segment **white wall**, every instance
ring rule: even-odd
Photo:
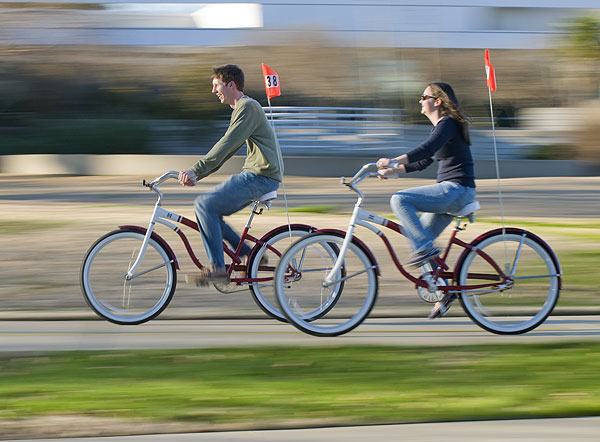
[[[599,13],[599,0],[574,0],[565,5],[563,0],[530,1],[436,0],[403,1],[377,0],[328,0],[322,3],[311,0],[264,0],[255,2],[259,16],[247,21],[236,21],[238,29],[225,31],[221,29],[196,27],[207,25],[193,18],[193,12],[202,9],[203,5],[215,3],[223,5],[228,2],[208,0],[202,3],[186,0],[171,2],[164,0],[137,0],[131,3],[124,0],[63,0],[62,3],[99,3],[105,5],[105,10],[35,10],[0,9],[0,44],[76,44],[222,46],[285,44],[301,41],[310,32],[327,42],[338,46],[521,49],[543,49],[551,47],[553,38],[560,32],[559,23],[569,17]],[[224,15],[223,22],[232,22]]]

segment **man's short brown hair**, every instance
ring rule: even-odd
[[[237,89],[241,92],[243,92],[244,86],[244,73],[238,66],[229,64],[222,66],[213,68],[212,79],[218,79],[222,81],[226,84],[232,81],[236,84]]]

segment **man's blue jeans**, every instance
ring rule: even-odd
[[[232,176],[224,182],[218,185],[209,192],[198,196],[195,201],[194,206],[199,228],[210,263],[216,268],[225,268],[223,246],[222,240],[227,241],[234,249],[238,247],[240,236],[223,220],[223,216],[227,216],[237,212],[247,206],[254,200],[269,192],[276,190],[279,186],[279,181],[246,171]],[[249,246],[244,244],[241,252],[242,256],[248,254],[251,250]]]
[[[455,211],[474,201],[476,192],[475,188],[466,187],[454,182],[445,181],[432,185],[412,188],[399,191],[392,196],[390,201],[392,210],[400,222],[404,233],[412,242],[415,253],[423,252],[434,247],[434,241],[454,218],[446,213]],[[416,214],[422,212],[421,218]]]

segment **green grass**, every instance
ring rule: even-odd
[[[340,214],[340,207],[336,205],[321,204],[323,205],[310,205],[297,207],[293,208],[289,208],[289,213],[305,213],[328,214]],[[285,210],[278,209],[277,212],[285,212]]]
[[[567,223],[534,221],[512,220],[505,220],[505,226],[514,226],[527,229],[539,234],[547,232],[561,235],[567,237],[590,240],[591,241],[600,241],[600,232],[594,232],[594,230],[600,230],[600,222],[593,220],[583,220],[579,221],[571,220]],[[477,223],[493,224],[501,227],[501,221],[494,219],[481,219],[477,218]],[[541,232],[536,229],[543,229]]]
[[[562,250],[557,254],[560,262],[563,274],[563,288],[559,302],[559,306],[592,306],[596,307],[600,305],[600,287],[598,283],[598,263],[600,260],[600,250]]]
[[[530,221],[510,218],[511,219],[505,219],[504,224],[507,226],[526,228],[534,227],[558,229],[600,229],[600,221],[592,219],[583,219],[581,220],[571,219],[567,222]],[[491,224],[501,226],[503,222],[499,219],[491,218],[483,218],[477,217],[475,223]],[[395,216],[391,213],[385,213],[379,215],[390,219],[395,220]]]
[[[41,230],[49,229],[67,226],[70,223],[61,222],[39,221],[28,221],[0,220],[0,235],[13,234],[18,234]]]
[[[575,228],[590,229],[600,229],[600,221],[590,220],[591,219],[581,220],[570,220],[562,223],[558,222],[529,221],[514,219],[509,219],[504,222],[506,226],[527,227],[559,228],[567,228],[571,229]],[[477,218],[476,223],[483,223],[501,225],[502,221],[498,219]]]
[[[82,415],[199,423],[271,428],[310,423],[361,424],[456,420],[598,415],[600,411],[600,343],[578,343],[470,346],[456,347],[326,347],[296,348],[292,347],[75,352],[30,356],[0,355],[0,420],[11,420],[50,415]]]

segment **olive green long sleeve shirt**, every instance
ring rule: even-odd
[[[204,178],[218,169],[242,147],[247,142],[247,156],[242,169],[260,175],[266,176],[281,182],[283,174],[283,163],[280,148],[275,133],[266,116],[260,104],[254,99],[244,96],[237,102],[232,114],[229,127],[224,135],[205,156],[191,167],[198,180]]]

